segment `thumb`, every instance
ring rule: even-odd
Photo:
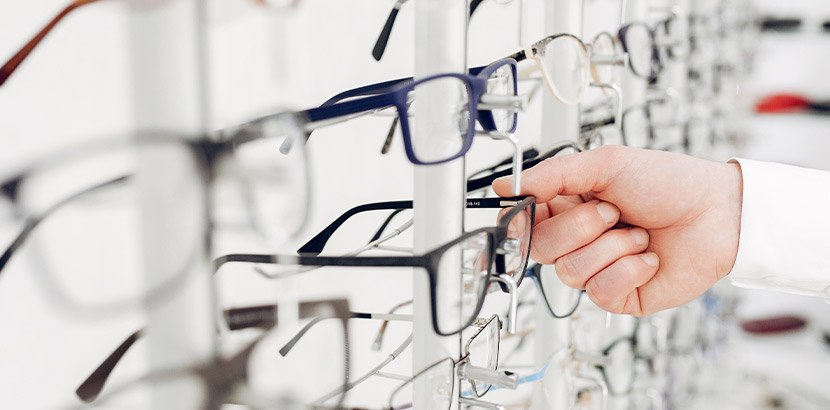
[[[522,195],[532,195],[536,197],[538,202],[546,202],[559,195],[577,195],[589,192],[602,192],[630,161],[631,148],[620,146],[604,146],[593,150],[562,156],[549,158],[533,167],[522,172]],[[510,196],[512,176],[496,179],[492,185],[496,194],[502,196]]]

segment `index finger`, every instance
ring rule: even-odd
[[[533,167],[522,172],[522,195],[532,195],[536,197],[538,202],[547,202],[559,195],[577,195],[589,192],[602,192],[613,179],[629,162],[628,152],[631,148],[619,146],[604,146],[593,150],[562,156],[549,158]],[[509,178],[495,180],[492,185],[496,194],[503,196],[511,196],[511,186]]]

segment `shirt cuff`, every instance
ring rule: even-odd
[[[737,257],[733,269],[727,277],[736,286],[777,291],[830,298],[830,172],[772,163],[734,158],[729,161],[740,165],[743,179],[743,194],[740,236]]]

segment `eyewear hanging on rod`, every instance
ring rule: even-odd
[[[3,65],[0,69],[0,86],[2,86],[21,64],[50,32],[68,15],[73,11],[87,5],[96,3],[103,0],[75,0],[62,10],[51,20],[28,42]],[[255,4],[273,9],[280,10],[296,6],[302,0],[249,0]],[[244,1],[242,0],[233,0],[236,1]]]

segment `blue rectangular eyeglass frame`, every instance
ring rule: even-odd
[[[510,130],[498,130],[492,111],[488,109],[477,109],[478,103],[487,90],[487,80],[499,69],[508,66],[512,73],[512,94],[517,95],[516,60],[507,58],[497,61],[484,67],[470,68],[470,74],[462,74],[450,73],[434,75],[415,81],[410,78],[392,80],[345,91],[330,99],[319,107],[299,112],[305,119],[307,124],[394,106],[400,119],[406,154],[411,163],[418,165],[429,165],[449,162],[466,154],[470,147],[476,132],[475,125],[476,120],[485,131],[515,132],[517,115],[514,111]],[[462,146],[459,152],[445,158],[429,161],[419,159],[414,152],[409,124],[407,95],[421,84],[445,78],[455,78],[463,82],[470,97],[466,108],[470,114]],[[363,97],[346,101],[341,100],[354,97]]]

